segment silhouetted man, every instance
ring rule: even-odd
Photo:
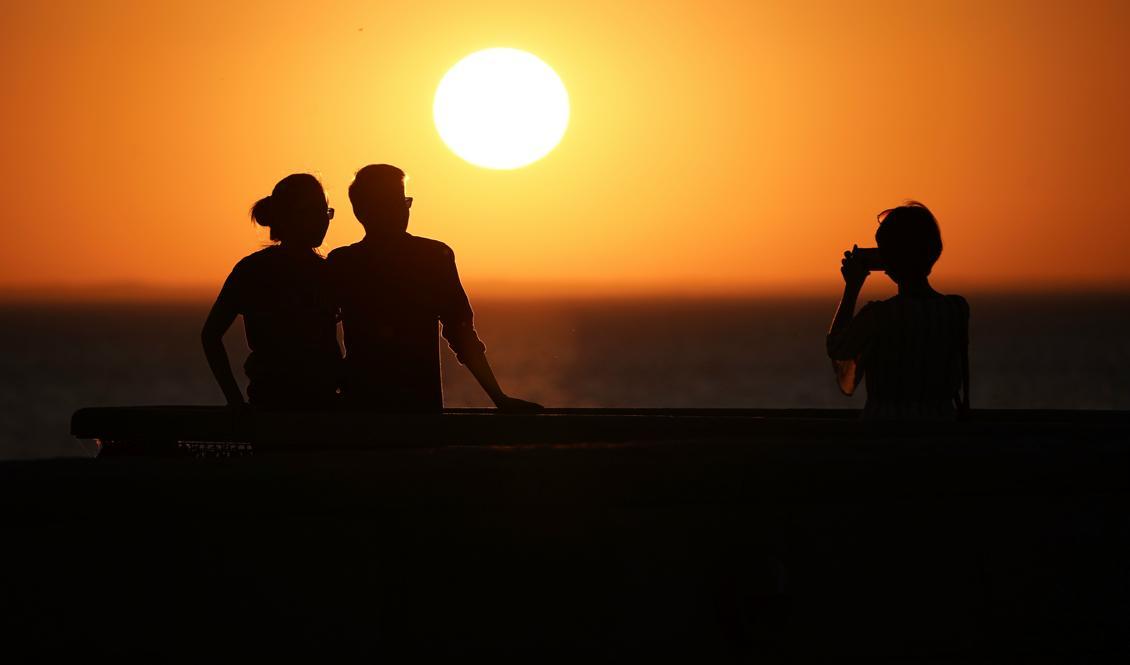
[[[452,350],[500,409],[521,410],[541,409],[540,405],[507,396],[498,384],[473,325],[473,312],[459,279],[452,250],[443,243],[406,233],[412,199],[404,196],[404,172],[392,165],[368,165],[358,171],[348,191],[355,215],[367,232],[360,242],[330,252],[327,265],[342,315],[346,353],[342,393],[350,408],[404,411],[439,411],[443,406],[437,334],[437,320]]]

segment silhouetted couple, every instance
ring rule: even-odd
[[[242,314],[251,353],[245,364],[250,405],[269,410],[314,410],[338,408],[434,413],[443,407],[436,322],[453,351],[501,410],[537,410],[541,405],[510,397],[500,388],[475,330],[471,306],[459,279],[453,252],[445,244],[406,233],[413,198],[405,196],[403,170],[384,164],[362,167],[348,189],[354,213],[367,233],[361,242],[334,250],[324,260],[318,253],[333,215],[320,182],[310,174],[292,174],[279,182],[270,195],[255,203],[250,215],[260,225],[268,227],[274,244],[241,260],[230,273],[203,327],[202,338],[207,360],[230,406],[245,405],[221,338],[237,317]],[[339,319],[343,328],[346,353],[343,359],[336,335]]]

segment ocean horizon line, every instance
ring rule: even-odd
[[[464,280],[472,301],[506,302],[519,301],[593,301],[780,300],[803,300],[834,297],[841,285],[835,281],[820,284],[716,286],[705,284],[678,286],[667,284],[653,286],[530,282],[526,283]],[[183,303],[198,302],[214,298],[220,284],[168,284],[134,281],[107,281],[88,284],[54,283],[0,285],[0,305],[45,304]],[[1077,283],[1020,285],[1016,284],[991,284],[985,285],[937,280],[939,290],[983,297],[1013,297],[1022,298],[1048,296],[1115,297],[1130,296],[1130,284]],[[868,292],[894,294],[894,287],[885,281],[869,286]]]

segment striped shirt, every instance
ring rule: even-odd
[[[851,379],[846,383],[854,388],[862,380],[866,380],[867,398],[863,417],[871,419],[953,419],[961,403],[967,365],[969,306],[962,296],[934,294],[929,296],[913,297],[898,295],[884,301],[873,301],[862,307],[850,324],[827,337],[827,352],[835,364],[839,375]]]

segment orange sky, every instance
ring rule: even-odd
[[[995,288],[1130,286],[1130,218],[1125,211],[1130,168],[1130,2],[1108,2],[560,2],[194,2],[7,2],[0,8],[2,187],[6,256],[0,264],[0,288],[135,282],[165,287],[218,286],[234,262],[266,241],[246,217],[249,206],[289,172],[319,174],[338,213],[324,249],[360,239],[344,193],[354,170],[369,162],[389,162],[406,169],[415,201],[411,231],[452,244],[467,286],[480,292],[783,291],[836,285],[839,253],[854,241],[871,245],[876,212],[911,197],[926,202],[940,218],[946,249],[936,273],[941,284]],[[435,87],[448,68],[473,50],[505,45],[533,52],[558,71],[572,98],[570,127],[558,148],[532,166],[508,172],[484,170],[460,160],[439,140],[430,111]]]

